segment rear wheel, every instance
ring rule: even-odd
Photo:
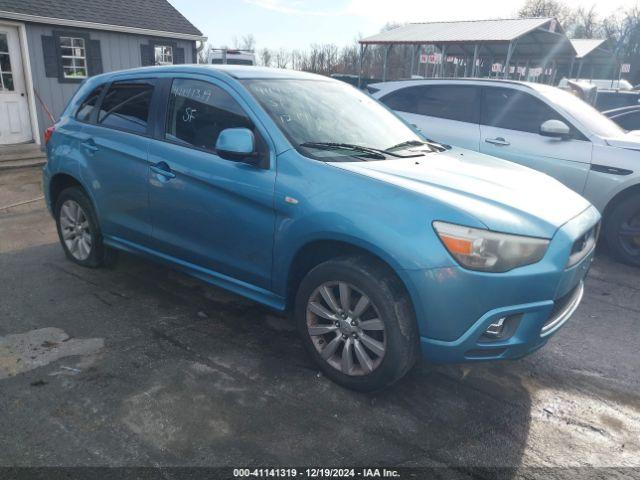
[[[619,202],[611,211],[608,215],[605,224],[605,235],[608,246],[617,259],[625,263],[635,266],[640,266],[640,195],[634,195]]]
[[[382,266],[364,257],[355,257],[328,261],[314,268],[301,282],[296,299],[296,321],[305,346],[320,368],[329,378],[348,388],[363,391],[382,389],[400,379],[416,361],[418,349],[418,337],[416,324],[409,298],[397,278]]]
[[[91,203],[84,191],[78,187],[70,187],[61,192],[57,199],[55,209],[55,215],[58,233],[61,244],[66,255],[73,262],[86,267],[99,267],[106,261],[105,248],[102,242],[102,235]]]

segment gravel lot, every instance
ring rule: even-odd
[[[58,243],[54,225],[41,200],[0,211],[0,466],[159,466],[331,465],[450,466],[463,473],[470,466],[508,466],[537,475],[525,467],[588,466],[637,467],[620,471],[627,476],[640,476],[640,270],[619,265],[600,252],[588,278],[585,299],[574,317],[543,349],[519,362],[442,366],[419,365],[400,384],[380,394],[364,395],[344,390],[321,376],[308,358],[289,321],[260,306],[143,259],[123,254],[115,269],[87,270],[67,262]],[[0,207],[41,196],[38,169],[0,173]]]

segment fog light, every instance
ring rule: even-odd
[[[490,324],[483,335],[490,338],[500,338],[502,335],[507,317],[501,317],[496,321]]]

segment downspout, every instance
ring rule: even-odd
[[[203,50],[205,46],[206,38],[204,38],[204,39],[196,41],[195,58],[195,63],[198,64],[200,63],[200,58],[199,53]],[[200,44],[198,47],[198,43]]]

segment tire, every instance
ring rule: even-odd
[[[77,264],[85,267],[96,268],[104,265],[112,255],[104,246],[102,236],[95,212],[91,202],[84,191],[79,187],[71,187],[62,191],[58,197],[54,209],[58,235],[63,249],[68,259]]]
[[[410,299],[400,281],[384,266],[365,257],[346,257],[325,262],[312,269],[301,281],[296,296],[294,314],[297,326],[305,347],[323,373],[333,381],[347,388],[359,391],[375,391],[389,386],[404,376],[414,364],[418,356],[419,346],[417,325]],[[346,305],[350,307],[347,315],[343,309]]]
[[[619,261],[633,266],[640,267],[640,234],[636,235],[624,234],[631,229],[635,231],[640,231],[640,195],[636,194],[629,197],[619,202],[609,213],[605,221],[605,238],[608,246],[611,252]]]

